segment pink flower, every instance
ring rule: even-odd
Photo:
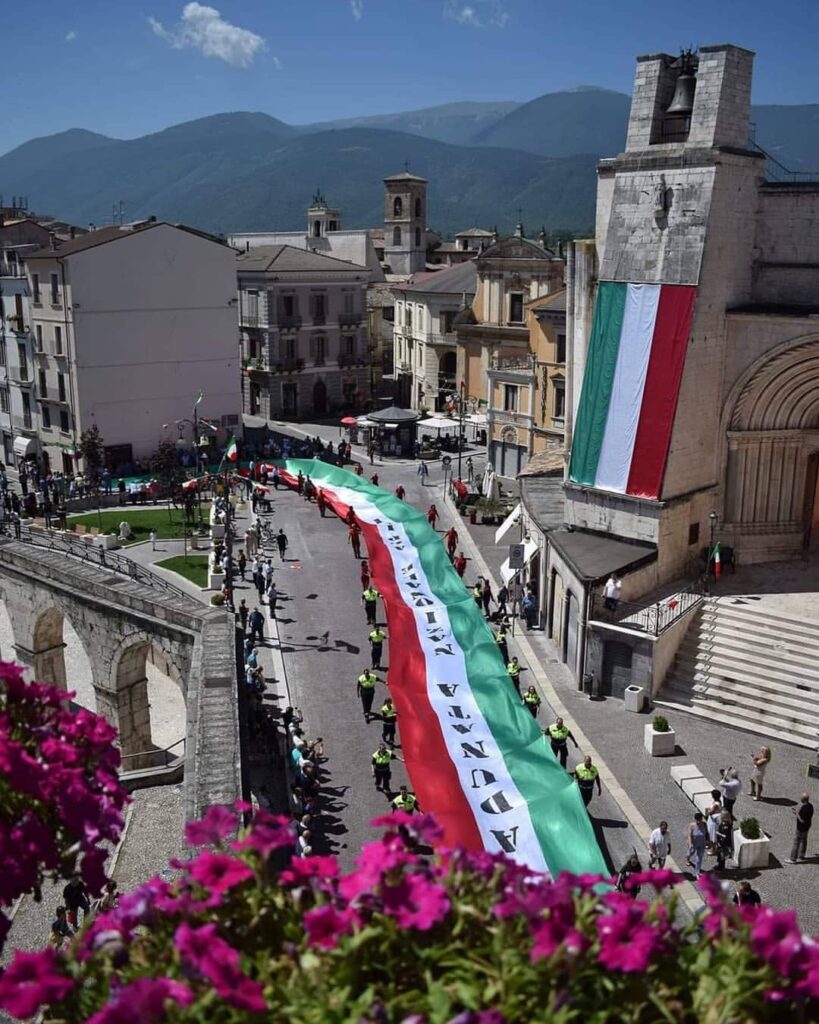
[[[314,878],[324,880],[337,877],[339,873],[339,867],[336,858],[332,856],[310,856],[302,858],[292,857],[289,868],[281,872],[279,880],[282,885],[292,885],[299,884]]]
[[[431,814],[409,814],[403,811],[397,810],[389,814],[377,817],[369,823],[374,827],[385,827],[394,833],[401,827],[406,828],[428,844],[432,845],[443,839],[444,831]]]
[[[252,824],[250,833],[241,840],[234,841],[231,845],[231,849],[238,851],[252,849],[265,860],[277,849],[292,847],[296,846],[296,836],[289,819],[284,822],[276,822],[272,824]]]
[[[350,934],[358,922],[358,918],[354,911],[349,908],[340,911],[330,904],[312,909],[304,913],[303,920],[309,944],[327,949],[335,948],[340,936]]]
[[[75,982],[61,973],[56,951],[50,947],[34,954],[17,950],[11,964],[0,977],[0,1006],[13,1016],[24,1019],[33,1016],[42,1006],[62,1000],[74,988]]]
[[[797,922],[797,917],[795,911],[776,911],[770,908],[766,908],[757,914],[751,928],[751,945],[755,952],[764,959],[782,976],[791,977],[804,963],[804,944]]]
[[[653,955],[662,951],[665,946],[663,938],[655,928],[645,922],[642,905],[630,901],[632,906],[623,905],[613,913],[599,918],[597,924],[601,944],[598,959],[607,969],[630,973],[639,973],[647,970]]]
[[[182,958],[186,960],[205,978],[211,982],[218,995],[231,1006],[251,1012],[263,1012],[268,1008],[263,995],[263,986],[247,977],[240,969],[240,957],[237,951],[217,935],[216,925],[212,924],[194,928],[183,922],[177,929],[174,939],[175,945]]]
[[[89,1019],[86,1024],[147,1024],[164,1021],[166,1013],[166,1003],[170,1000],[182,1006],[188,1006],[193,1002],[194,996],[190,988],[183,983],[165,978],[140,978],[118,990],[112,1001]]]
[[[224,892],[245,882],[255,877],[254,872],[245,864],[236,858],[227,854],[209,853],[202,853],[191,863],[188,873],[191,880],[197,883],[210,892],[213,897],[220,897]]]
[[[208,807],[202,819],[192,822],[188,822],[185,827],[185,837],[188,845],[197,846],[217,845],[237,829],[237,819],[235,811],[224,805],[214,805]]]
[[[444,919],[449,911],[451,905],[445,888],[418,874],[410,874],[404,876],[396,885],[384,887],[382,895],[383,910],[388,915],[394,917],[400,927],[426,931]]]
[[[628,882],[631,889],[643,885],[650,885],[659,891],[665,888],[672,887],[684,880],[684,876],[668,869],[652,869],[639,872],[636,872],[629,877]]]

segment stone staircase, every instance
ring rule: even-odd
[[[742,598],[724,597],[707,599],[691,623],[674,662],[654,703],[768,737],[815,749],[819,743],[819,622],[790,617],[762,603],[752,605]]]

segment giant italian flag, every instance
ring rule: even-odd
[[[569,477],[573,482],[625,494],[656,499],[660,496],[697,290],[692,286],[601,282],[598,291],[591,337],[573,439]]]
[[[410,778],[423,810],[433,813],[443,827],[447,844],[504,853],[535,870],[555,875],[561,871],[608,873],[577,787],[555,759],[538,725],[516,697],[490,629],[446,556],[441,539],[417,509],[350,472],[316,460],[289,460],[280,464],[282,480],[293,485],[299,471],[312,479],[341,518],[353,507],[365,537],[372,576],[385,604],[390,648],[388,683],[398,714],[402,748]]]

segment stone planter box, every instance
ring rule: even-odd
[[[425,451],[421,450],[419,454],[419,459],[423,461],[434,461],[440,459],[441,455],[440,451]]]
[[[222,572],[217,573],[209,570],[208,577],[208,589],[221,591],[225,581],[225,574]]]
[[[644,745],[646,750],[653,756],[673,756],[676,746],[676,738],[674,730],[670,730],[665,732],[658,732],[654,730],[652,723],[647,723],[644,727]]]
[[[248,507],[247,502],[243,501],[239,501],[236,506],[237,511],[246,512]]]
[[[118,536],[114,534],[108,534],[104,535],[99,535],[92,540],[97,546],[106,550],[111,550],[119,547],[119,543]]]
[[[736,863],[739,869],[758,868],[766,868],[769,862],[770,852],[770,837],[764,834],[758,839],[746,839],[738,828],[734,833],[734,847]]]
[[[211,537],[215,540],[223,540],[225,533],[225,523],[213,523],[211,526]]]

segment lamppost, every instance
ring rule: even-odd
[[[462,459],[463,437],[464,423],[465,403],[464,399],[465,383],[462,379],[459,386],[459,424],[458,447],[458,472],[459,482],[462,482]]]
[[[709,512],[710,538],[706,566],[706,575],[710,574],[711,567],[715,549],[715,537],[718,520],[718,513],[714,511]]]

